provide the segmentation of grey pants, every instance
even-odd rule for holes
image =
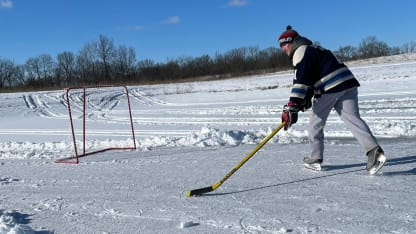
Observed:
[[[324,145],[324,127],[331,110],[334,108],[343,121],[344,122],[365,151],[366,153],[378,145],[377,141],[365,121],[360,117],[358,103],[358,92],[356,87],[335,93],[324,93],[321,97],[313,99],[312,113],[310,117],[308,130],[309,136],[309,140],[312,151],[311,154],[311,158],[319,159],[323,159]]]

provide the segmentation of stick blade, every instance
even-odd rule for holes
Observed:
[[[202,194],[210,192],[214,190],[212,186],[207,187],[201,188],[199,189],[191,190],[187,192],[187,197],[196,196],[198,196]]]

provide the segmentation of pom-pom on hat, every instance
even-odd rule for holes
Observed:
[[[287,43],[292,43],[295,38],[299,36],[298,32],[292,29],[292,28],[289,24],[286,28],[286,31],[285,31],[280,35],[278,40],[280,47]]]

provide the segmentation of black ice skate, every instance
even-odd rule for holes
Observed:
[[[382,168],[386,161],[386,156],[385,158],[384,153],[380,146],[378,146],[367,152],[368,161],[366,167],[366,169],[370,175],[374,175],[375,174]]]
[[[306,157],[303,159],[304,163],[304,167],[308,169],[319,171],[321,171],[321,165],[323,161],[322,159],[315,159],[307,157]]]

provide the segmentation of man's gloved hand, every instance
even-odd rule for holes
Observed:
[[[284,105],[283,110],[281,117],[282,122],[285,122],[284,129],[286,131],[292,125],[297,122],[298,118],[298,113],[300,110],[295,103],[291,102],[287,103],[289,104]]]

